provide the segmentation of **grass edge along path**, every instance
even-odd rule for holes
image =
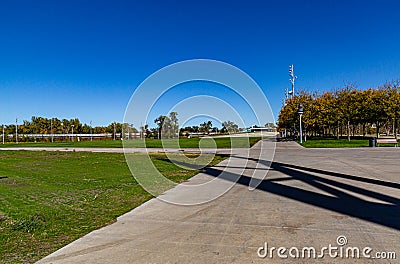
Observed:
[[[114,153],[23,151],[0,151],[0,263],[32,263],[42,258],[73,241],[94,230],[115,222],[117,217],[129,211],[152,198],[132,177],[127,165],[123,154]],[[152,160],[157,168],[167,177],[176,182],[180,182],[197,174],[199,170],[185,170],[171,163],[164,154],[151,154]],[[210,165],[215,165],[227,157],[218,155],[214,157]],[[146,154],[134,154],[139,159],[144,158]]]
[[[349,142],[347,138],[335,139],[331,138],[328,138],[324,139],[308,139],[307,141],[303,141],[303,144],[300,144],[299,140],[296,141],[298,144],[306,148],[362,148],[369,147],[369,140],[368,138],[364,138],[360,139],[360,138],[351,139]],[[394,144],[381,144],[378,146],[383,147],[387,147],[394,146]]]
[[[123,144],[121,140],[95,140],[93,141],[67,142],[30,142],[12,143],[0,144],[0,148],[10,148],[17,147],[21,148],[26,147],[54,147],[77,148],[81,147],[84,148],[122,148]],[[198,148],[202,140],[205,144],[201,147],[214,147],[215,145],[210,141],[214,140],[218,148],[231,148],[231,137],[217,137],[215,138],[179,138],[179,148]],[[141,140],[133,140],[125,141],[124,145],[134,148],[142,147],[153,148],[162,148],[163,144],[162,140],[156,139],[146,139],[145,141]],[[243,148],[251,147],[262,138],[260,137],[232,137],[234,147]],[[169,145],[174,140],[166,139],[164,141],[165,145]]]

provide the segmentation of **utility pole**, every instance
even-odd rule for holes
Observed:
[[[62,139],[64,139],[64,134],[63,136],[64,132],[64,124],[65,123],[61,122],[61,132],[62,136],[59,137]]]
[[[288,93],[291,97],[292,98],[295,94],[295,80],[297,77],[296,75],[295,77],[294,70],[294,66],[293,64],[289,66],[289,74],[290,78],[289,80],[291,83],[291,87],[292,87],[291,91],[288,91]]]
[[[16,144],[18,144],[18,118],[16,118]]]
[[[53,118],[51,118],[51,142],[54,142],[53,127]]]
[[[288,92],[289,94],[288,88],[285,88],[285,104],[286,106],[286,102],[288,98]]]
[[[290,90],[287,88],[285,88],[285,99],[283,105],[286,106],[287,102],[287,101],[289,98],[293,98],[295,95],[295,80],[297,77],[294,73],[294,66],[293,64],[289,66],[289,74],[290,78],[289,80],[291,84],[291,90]],[[285,136],[287,136],[287,132],[285,127]]]
[[[287,100],[290,98],[293,98],[295,94],[295,80],[297,77],[294,73],[294,66],[293,64],[289,66],[289,74],[290,78],[289,80],[291,84],[291,90],[290,90],[287,88],[285,88],[285,97],[283,105],[285,106],[287,104]]]
[[[92,120],[90,120],[90,129],[91,137],[90,138],[92,142],[93,140],[93,135],[92,124]]]
[[[116,125],[114,121],[114,138],[112,139],[116,140]]]

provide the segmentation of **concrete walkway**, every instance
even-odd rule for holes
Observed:
[[[280,263],[284,262],[289,263],[400,263],[400,170],[398,164],[400,160],[400,152],[397,148],[355,149],[304,149],[292,142],[277,142],[275,158],[267,177],[253,192],[249,190],[248,185],[255,169],[265,172],[270,163],[267,152],[263,153],[260,149],[271,149],[271,142],[255,144],[246,158],[240,153],[233,158],[237,161],[244,158],[249,161],[237,184],[222,196],[217,199],[204,204],[193,206],[174,205],[153,199],[119,218],[117,222],[87,235],[43,259],[38,263]],[[366,247],[372,248],[368,255],[374,256],[378,252],[395,252],[398,260],[357,259],[341,257],[332,258],[325,249],[324,258],[316,259],[302,258],[302,247],[314,247],[319,255],[322,247],[338,247],[337,237],[345,236],[338,240],[344,253],[347,247],[356,247],[362,250]],[[232,178],[226,177],[227,183],[234,178],[235,162],[220,164],[192,178],[189,182],[199,183],[211,180],[222,170],[232,172]],[[264,251],[259,249],[267,243],[269,254],[272,247],[298,248],[300,252],[298,258],[291,257],[286,250],[287,259],[281,259],[276,250],[271,252],[273,257],[259,258],[257,251],[262,255]],[[174,188],[164,195],[180,196],[181,188]],[[195,196],[202,194],[186,193],[179,198],[185,199],[185,195]],[[262,157],[259,161],[255,159],[261,151]]]

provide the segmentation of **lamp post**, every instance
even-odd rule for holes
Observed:
[[[290,78],[289,80],[291,83],[291,89],[292,87],[291,91],[288,91],[288,93],[292,99],[295,94],[295,90],[294,92],[295,86],[295,80],[297,77],[296,75],[295,77],[294,70],[294,66],[293,64],[289,66],[289,74]]]
[[[53,118],[51,118],[51,142],[54,142],[53,127]]]
[[[115,121],[113,125],[114,125],[114,129],[113,132],[114,130],[114,135],[113,139],[116,140],[116,126]]]
[[[92,120],[90,120],[90,134],[91,132],[90,140],[92,141],[93,140],[93,136],[92,125]]]
[[[74,125],[73,124],[71,125],[72,129],[72,139],[71,139],[73,143],[74,139]]]
[[[300,117],[300,144],[304,143],[303,142],[302,127],[302,115],[304,111],[303,106],[301,103],[298,107],[298,113]]]
[[[18,144],[18,120],[16,117],[16,131],[15,129],[16,133],[16,144]]]
[[[65,123],[61,122],[61,132],[62,136],[59,138],[64,139],[64,134],[63,136],[64,130],[64,124]]]

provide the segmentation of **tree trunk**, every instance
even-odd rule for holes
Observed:
[[[339,124],[339,120],[337,123],[337,134],[336,132],[337,136],[338,141],[339,139],[339,131],[340,129]]]
[[[393,132],[393,137],[395,134],[395,120],[393,120],[392,128]]]
[[[347,133],[348,141],[352,140],[351,139],[350,132],[350,121],[347,121]]]
[[[340,125],[340,134],[342,138],[343,136],[343,127],[344,126]]]
[[[307,127],[305,127],[304,130],[304,140],[306,143],[307,139]]]
[[[391,124],[390,125],[388,121],[385,126],[386,134],[386,136],[390,136]]]
[[[366,125],[367,124],[363,123],[363,128],[362,126],[363,133],[363,137],[367,136],[366,135]]]

